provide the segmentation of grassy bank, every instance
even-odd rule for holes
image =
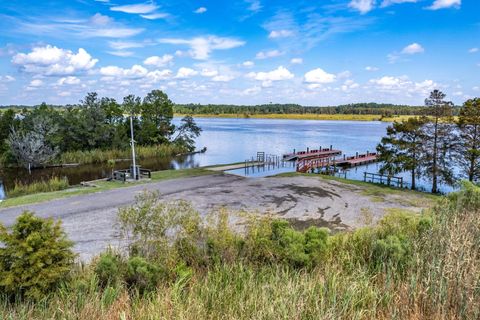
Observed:
[[[8,198],[2,202],[0,202],[0,208],[24,205],[42,202],[79,195],[81,195],[110,190],[118,188],[129,187],[137,184],[141,184],[164,180],[198,176],[212,174],[216,173],[215,172],[202,168],[191,168],[193,169],[171,170],[167,170],[152,172],[152,179],[131,183],[126,183],[114,181],[109,181],[101,180],[95,181],[89,186],[72,186],[59,191],[55,191],[49,192],[39,191],[32,194],[24,195]]]
[[[198,118],[243,118],[266,119],[278,119],[301,120],[328,120],[361,121],[386,121],[384,122],[400,121],[403,119],[407,119],[415,116],[400,116],[384,117],[380,115],[362,114],[364,115],[352,114],[247,114],[194,114],[193,117]],[[181,114],[176,114],[176,116],[184,116]]]
[[[66,152],[61,154],[59,160],[61,164],[74,163],[84,164],[101,163],[105,163],[110,160],[123,159],[131,159],[131,150],[127,149],[123,150],[119,149],[102,150],[98,149],[93,150],[83,151],[76,151]],[[168,157],[187,152],[186,148],[181,146],[172,144],[171,145],[165,144],[160,145],[150,146],[136,146],[136,155],[138,159],[153,158],[161,158]]]
[[[478,298],[480,285],[480,189],[468,183],[464,190],[441,200],[435,208],[421,215],[398,213],[387,215],[376,225],[348,232],[329,235],[324,229],[312,228],[302,232],[294,230],[284,221],[254,218],[246,224],[244,233],[238,235],[229,227],[227,214],[213,215],[204,225],[189,205],[181,202],[161,203],[146,195],[133,207],[119,211],[120,234],[129,234],[131,242],[130,257],[107,253],[89,265],[77,266],[71,273],[69,279],[62,279],[56,290],[39,302],[0,298],[0,318],[27,319],[286,319],[478,319],[480,315],[480,302]],[[174,228],[178,233],[153,232]],[[145,219],[151,222],[144,225]]]
[[[8,197],[12,198],[26,195],[39,193],[52,192],[62,190],[69,188],[69,183],[67,178],[54,177],[47,180],[37,181],[30,184],[24,184],[20,182],[15,182],[14,188],[7,193]]]

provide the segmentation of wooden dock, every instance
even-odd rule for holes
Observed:
[[[353,167],[367,164],[376,162],[378,157],[377,153],[371,153],[367,152],[366,154],[358,154],[358,152],[355,156],[345,157],[345,155],[343,160],[337,160],[336,163],[337,166],[348,167]]]
[[[333,149],[332,150],[332,147],[328,148],[312,150],[307,149],[307,151],[301,151],[283,155],[283,159],[286,161],[301,160],[307,158],[320,158],[337,156],[342,154],[342,151]]]

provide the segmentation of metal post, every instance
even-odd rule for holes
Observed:
[[[133,169],[133,179],[136,180],[137,176],[136,168],[135,151],[135,147],[134,143],[135,143],[134,139],[133,126],[133,113],[132,113],[130,118],[131,136],[131,143],[132,155]]]

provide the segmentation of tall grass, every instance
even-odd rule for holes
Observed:
[[[225,224],[224,217],[214,222],[203,237],[193,237],[197,242],[207,240],[206,253],[216,251],[217,260],[188,267],[175,267],[175,275],[159,282],[156,289],[142,294],[122,281],[101,285],[96,269],[98,262],[79,267],[72,273],[74,279],[40,303],[0,301],[0,318],[27,319],[57,318],[62,319],[304,319],[480,319],[480,189],[468,183],[462,191],[445,198],[431,211],[420,215],[397,213],[388,215],[375,226],[329,236],[326,251],[313,267],[296,267],[279,259],[253,260],[257,257],[275,256],[278,252],[289,255],[298,249],[287,244],[298,243],[299,233],[286,230],[281,239],[262,237],[270,232],[264,222],[247,228],[244,235],[234,236]],[[148,215],[146,209],[151,206],[159,216],[177,217],[170,205],[157,207],[155,203],[145,203],[134,208],[142,216]],[[183,212],[178,216],[182,221],[189,220],[183,233],[196,234],[193,220],[182,213],[192,210],[182,204]],[[167,220],[162,220],[155,228],[164,228]],[[192,253],[190,246],[183,246],[184,253]],[[141,226],[152,231],[151,222]],[[183,256],[176,256],[177,264]],[[151,263],[160,263],[158,258]],[[160,248],[166,248],[163,241]]]
[[[7,192],[8,197],[16,197],[31,194],[56,191],[67,189],[69,186],[68,178],[64,177],[62,178],[58,177],[54,177],[47,180],[43,180],[34,182],[29,184],[25,184],[21,182],[16,181],[13,189]]]
[[[94,149],[95,150],[81,151],[73,151],[62,153],[60,156],[60,162],[64,164],[71,163],[87,164],[100,163],[105,163],[109,160],[127,159],[131,158],[131,149],[112,149],[108,150]],[[161,144],[163,145],[147,146],[136,146],[136,156],[140,159],[159,157],[170,157],[187,151],[185,147],[173,144]]]

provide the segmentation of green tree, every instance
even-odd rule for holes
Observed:
[[[453,182],[451,154],[452,146],[454,141],[452,134],[451,118],[453,110],[453,102],[445,100],[446,94],[438,90],[433,90],[425,101],[425,105],[428,107],[427,112],[429,121],[423,127],[424,141],[423,145],[424,149],[424,166],[426,174],[432,179],[432,193],[438,193],[438,181],[449,183]]]
[[[381,139],[381,143],[376,147],[379,154],[379,159],[382,163],[380,170],[381,174],[393,175],[408,170],[411,174],[411,188],[416,189],[416,179],[420,174],[422,162],[422,145],[425,137],[422,129],[427,120],[424,116],[421,118],[410,118],[401,122],[395,122],[387,128],[387,135]]]
[[[19,296],[34,299],[41,299],[53,290],[64,279],[70,271],[75,257],[71,250],[72,242],[68,241],[59,221],[55,222],[51,219],[42,219],[29,212],[24,212],[17,219],[10,233],[4,226],[0,225],[0,262],[0,291],[12,297]]]
[[[201,128],[197,126],[192,116],[186,116],[181,120],[181,124],[176,128],[176,135],[172,142],[176,143],[181,144],[187,147],[189,151],[193,151],[195,148],[195,138],[199,136],[202,130]]]
[[[171,122],[173,118],[173,104],[166,94],[159,90],[153,90],[145,97],[141,106],[142,128],[142,132],[140,133],[146,143],[150,144],[165,143],[169,141],[170,137],[173,133],[174,127]]]
[[[465,102],[460,110],[457,124],[459,131],[459,140],[456,148],[460,164],[469,181],[473,181],[480,178],[480,162],[479,164],[480,156],[480,98],[474,98]]]

